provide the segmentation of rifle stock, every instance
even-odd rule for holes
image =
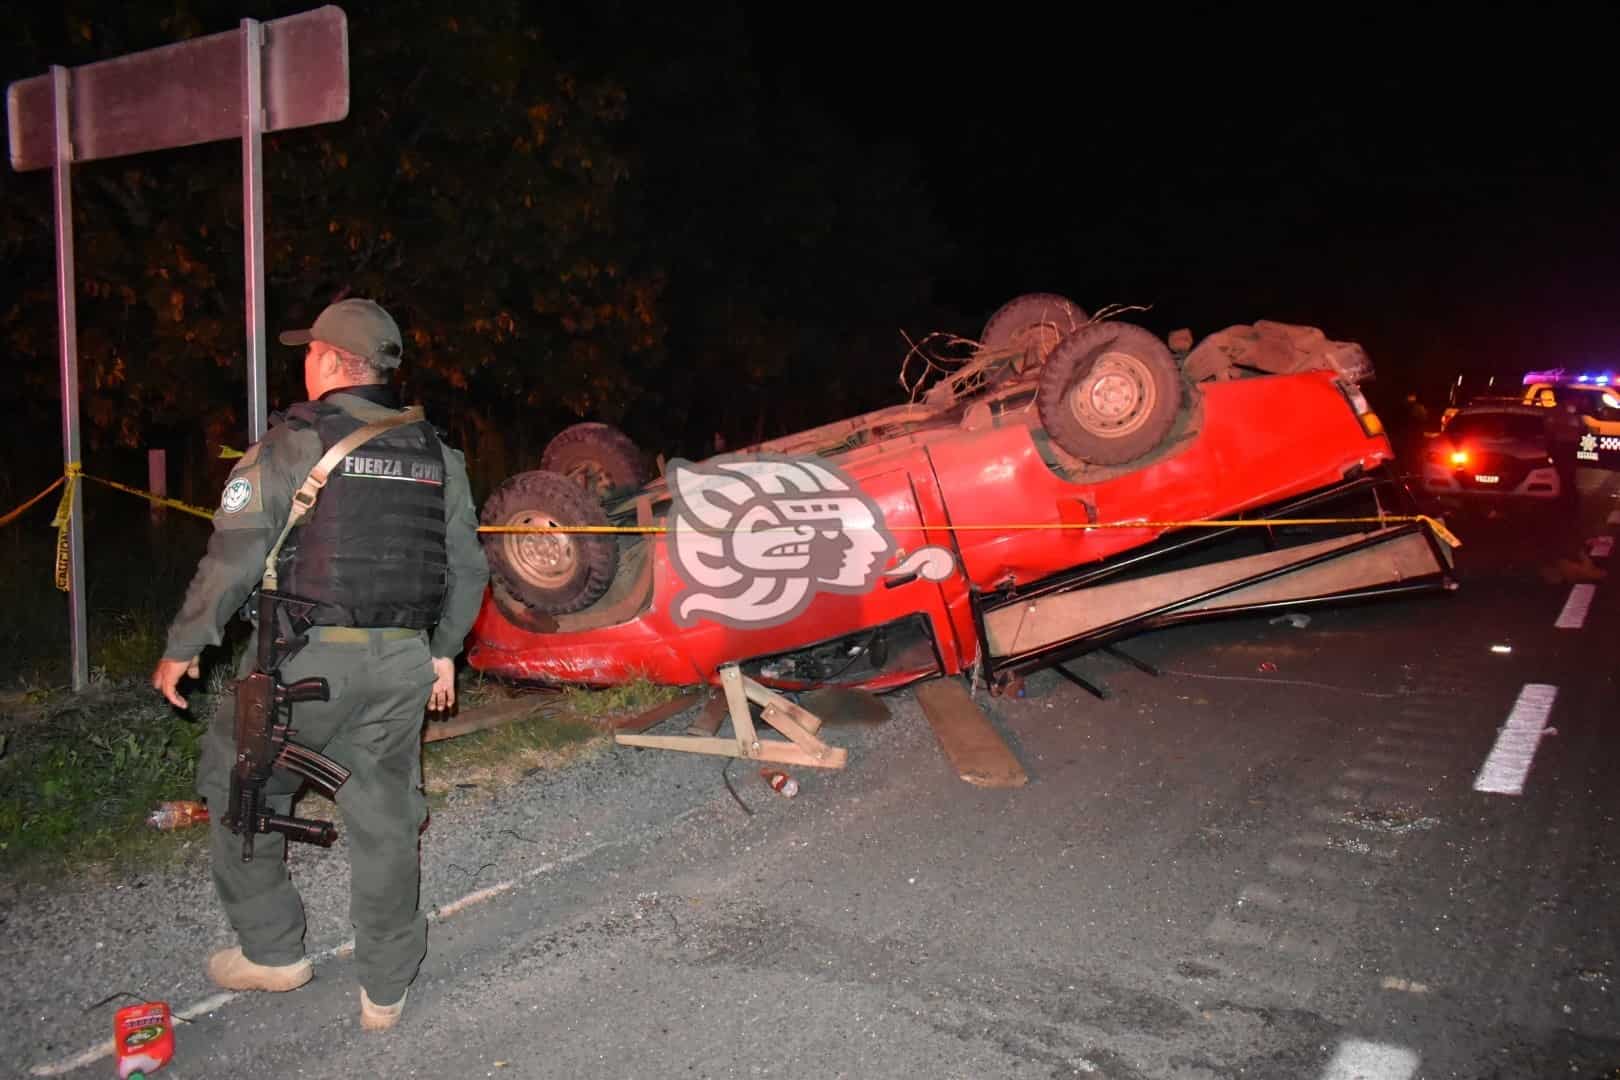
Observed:
[[[236,683],[236,759],[232,770],[226,826],[243,840],[243,861],[252,861],[254,836],[277,831],[292,840],[330,846],[337,834],[332,822],[277,815],[266,806],[264,788],[275,768],[283,768],[311,782],[331,797],[350,775],[346,768],[316,751],[292,741],[291,707],[294,702],[330,700],[329,686],[325,678],[308,678],[287,686],[280,681],[278,669],[308,641],[294,624],[307,617],[310,604],[270,589],[259,590],[257,669]]]

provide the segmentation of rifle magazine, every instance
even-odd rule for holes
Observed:
[[[322,754],[307,747],[289,741],[282,746],[275,764],[302,777],[324,791],[329,797],[334,796],[339,787],[350,777],[350,770]]]

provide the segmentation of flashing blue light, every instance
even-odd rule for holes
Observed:
[[[1610,376],[1606,375],[1598,376],[1595,380],[1596,384],[1601,386],[1604,385],[1608,385],[1610,381]]]
[[[1587,375],[1580,375],[1577,380],[1577,381],[1581,383],[1585,383],[1591,381],[1591,376]]]

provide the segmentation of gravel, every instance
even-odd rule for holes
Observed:
[[[20,1070],[61,1063],[109,1038],[114,1010],[138,1000],[163,1000],[179,1011],[220,993],[202,974],[208,953],[236,942],[214,897],[208,870],[206,837],[200,831],[171,864],[132,876],[78,875],[54,882],[0,882],[0,929],[4,932],[7,976],[0,988],[11,1067]],[[650,844],[694,812],[744,817],[721,779],[725,758],[620,747],[606,741],[563,767],[535,773],[499,790],[452,789],[446,804],[435,807],[422,846],[422,904],[430,913],[486,888],[535,876],[613,844]],[[330,849],[293,844],[290,865],[308,914],[306,953],[322,964],[353,937],[348,918],[348,852],[341,820],[339,841]],[[918,737],[919,722],[906,737],[894,721],[878,726],[829,726],[829,739],[858,755],[891,738]],[[757,766],[739,760],[730,766],[731,782],[750,806],[765,810],[774,796],[757,780]],[[890,708],[921,721],[909,693],[884,698]],[[690,712],[664,722],[659,733],[683,732]]]

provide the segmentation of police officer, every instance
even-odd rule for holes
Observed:
[[[351,905],[363,1027],[377,1031],[395,1024],[426,949],[426,920],[419,906],[418,838],[426,813],[420,773],[420,732],[425,708],[448,709],[454,702],[454,661],[478,611],[488,576],[462,454],[443,445],[425,420],[392,427],[347,453],[278,554],[279,590],[316,603],[308,644],[280,669],[285,683],[321,675],[330,682],[330,701],[295,705],[297,740],[334,758],[352,772],[337,794],[351,859]],[[360,427],[402,413],[388,377],[403,359],[402,339],[394,319],[369,299],[345,299],[326,308],[309,329],[282,333],[282,344],[305,345],[305,382],[308,395],[242,457],[225,486],[210,542],[169,634],[151,683],[170,703],[186,707],[176,688],[182,675],[196,676],[200,650],[221,643],[223,627],[261,581],[267,556],[287,522],[293,495],[328,448]],[[241,840],[229,832],[217,810],[210,825],[215,888],[241,944],[210,956],[208,976],[227,989],[281,991],[298,988],[313,976],[304,952],[305,912],[284,863],[286,839],[276,832],[257,838],[253,861],[240,861]],[[234,755],[234,702],[227,697],[216,713],[199,762],[198,788],[212,807],[225,807]],[[289,814],[299,779],[278,769],[266,787],[267,803],[276,813]],[[250,641],[238,676],[251,670],[256,651]]]

